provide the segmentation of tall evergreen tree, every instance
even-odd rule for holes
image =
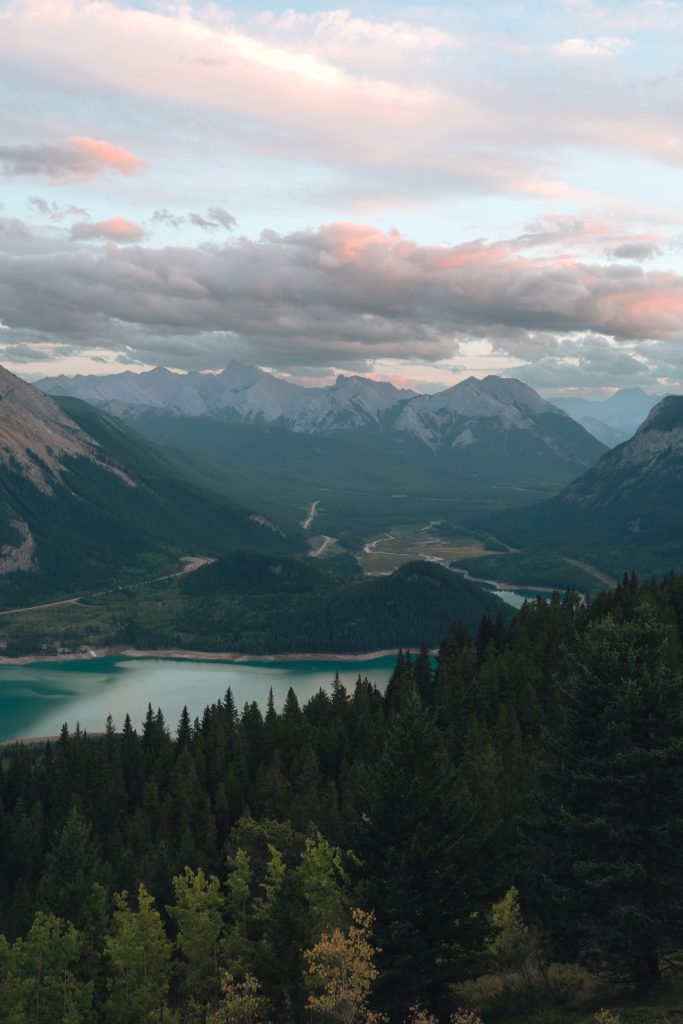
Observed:
[[[550,853],[546,867],[552,900],[551,913],[563,932],[578,935],[578,956],[591,966],[629,973],[638,985],[647,985],[660,979],[660,951],[679,947],[683,938],[683,678],[671,666],[670,633],[650,607],[640,605],[630,622],[608,619],[591,625],[570,654],[570,672],[565,682],[566,723],[547,782],[548,830],[545,840]]]
[[[477,848],[489,835],[479,837],[472,826],[470,797],[462,778],[457,776],[432,717],[413,690],[390,721],[385,751],[370,787],[359,830],[357,849],[362,862],[361,885],[368,905],[376,912],[375,936],[382,951],[377,962],[380,969],[376,990],[379,1006],[396,1018],[417,1001],[424,1007],[439,1009],[447,985],[458,977],[454,947],[472,948],[478,915],[491,903],[491,894],[478,892],[470,885],[477,870]]]

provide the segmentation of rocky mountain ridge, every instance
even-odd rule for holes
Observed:
[[[99,445],[73,422],[52,399],[0,366],[0,464],[27,478],[42,492],[51,494],[55,483],[64,481],[65,466],[64,461],[67,457],[84,458],[96,463],[125,480],[132,487],[135,482],[123,472],[122,468],[107,458]]]
[[[608,572],[615,578],[634,569],[642,575],[683,569],[683,396],[667,396],[656,405],[631,439],[605,454],[589,469],[554,498],[531,507],[510,511],[495,518],[491,525],[500,538],[513,545],[580,559]]]
[[[129,372],[103,377],[47,378],[37,383],[46,393],[76,395],[132,422],[150,412],[192,417],[207,416],[231,422],[273,424],[297,433],[367,435],[414,441],[435,453],[463,449],[482,443],[485,434],[493,441],[525,432],[563,459],[577,460],[578,470],[590,464],[602,453],[604,447],[565,413],[544,400],[522,381],[490,375],[482,380],[471,377],[437,394],[418,395],[388,383],[357,376],[341,376],[329,387],[304,387],[233,360],[221,374],[206,374],[194,371],[181,375],[162,368],[138,374]]]

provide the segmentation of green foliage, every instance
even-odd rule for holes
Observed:
[[[651,608],[639,606],[630,621],[619,622],[610,617],[590,625],[569,656],[570,671],[564,682],[566,719],[554,761],[549,765],[548,810],[559,838],[557,854],[547,866],[550,893],[561,908],[563,926],[576,929],[579,957],[590,966],[626,972],[643,986],[660,978],[660,950],[676,949],[683,941],[683,901],[675,886],[683,871],[683,683],[680,671],[674,666],[671,630],[661,623]]]
[[[44,909],[75,924],[79,928],[83,926],[93,886],[101,876],[101,867],[89,824],[77,809],[73,807],[63,827],[56,836],[53,845],[46,858],[45,867],[38,890],[38,902]]]
[[[483,615],[511,617],[511,610],[491,594],[438,566],[424,562],[409,563],[387,578],[354,577],[310,558],[302,559],[240,551],[183,578],[105,595],[82,606],[69,605],[16,618],[0,619],[0,638],[5,636],[13,652],[42,652],[47,644],[55,654],[57,644],[137,647],[141,649],[179,648],[220,652],[235,651],[254,654],[297,652],[359,652],[410,645],[435,647],[455,617],[474,631]]]
[[[154,907],[152,897],[141,884],[138,890],[136,910],[130,907],[127,892],[116,894],[112,934],[107,937],[105,945],[109,966],[109,998],[107,1004],[107,1019],[114,1024],[141,1024],[148,1021],[161,1020],[169,988],[171,958],[171,945],[166,937],[160,915]]]
[[[176,946],[182,958],[182,985],[187,999],[202,1005],[215,1005],[218,998],[221,943],[224,928],[223,919],[224,900],[220,890],[220,880],[214,876],[206,877],[201,868],[195,871],[186,866],[184,873],[173,879],[175,902],[167,910],[177,927]]]
[[[368,903],[378,915],[375,931],[381,950],[379,964],[382,970],[376,993],[382,1007],[396,1016],[416,996],[421,1005],[436,1010],[445,998],[444,986],[457,979],[456,948],[466,949],[476,945],[477,918],[490,902],[484,895],[486,884],[479,857],[488,837],[487,826],[481,822],[464,774],[455,771],[434,722],[414,691],[408,693],[389,725],[385,750],[371,781],[360,825],[357,848],[362,864],[363,889]]]
[[[86,1024],[91,1018],[93,983],[81,981],[76,974],[81,953],[81,939],[74,926],[55,917],[38,912],[26,939],[18,939],[11,947],[4,939],[0,945],[0,1021],[4,1024]]]
[[[485,615],[475,636],[457,622],[444,631],[435,670],[426,655],[401,653],[385,696],[363,678],[348,693],[337,679],[302,706],[291,690],[282,712],[250,702],[239,714],[229,691],[193,722],[185,712],[173,738],[161,712],[150,708],[139,734],[128,721],[119,735],[109,722],[102,736],[63,732],[58,743],[0,750],[0,952],[0,1024],[36,1020],[35,999],[54,1020],[103,1024],[150,1021],[305,1024],[309,995],[322,996],[324,986],[308,990],[306,953],[334,935],[350,937],[349,907],[375,912],[376,979],[366,993],[366,1008],[387,1009],[396,1021],[448,1019],[458,1002],[494,1021],[514,1012],[547,1023],[591,993],[595,1001],[570,1022],[586,1024],[600,1006],[615,1007],[624,1024],[657,1020],[681,998],[660,999],[641,1017],[571,959],[641,981],[643,968],[676,961],[681,943],[683,740],[683,578],[673,576],[641,586],[633,576],[586,607],[572,594],[526,605],[511,622]],[[140,894],[131,906],[124,892]]]
[[[237,982],[228,972],[223,972],[222,981],[222,987],[224,1002],[208,1019],[208,1024],[267,1024],[269,1017],[269,1009],[267,1000],[261,995],[259,981],[247,972],[243,981]]]

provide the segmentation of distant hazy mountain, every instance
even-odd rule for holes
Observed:
[[[668,396],[658,403],[631,439],[603,456],[596,464],[553,499],[528,509],[517,509],[499,518],[497,529],[503,539],[531,548],[549,550],[590,562],[616,575],[634,568],[642,574],[663,572],[683,568],[683,396]]]
[[[580,423],[591,433],[609,447],[613,447],[630,438],[662,396],[648,394],[641,388],[621,389],[605,400],[592,400],[580,398],[555,397],[550,399],[553,404],[567,413]]]
[[[293,551],[298,547],[250,512],[193,485],[168,463],[162,451],[115,419],[76,399],[62,399],[60,404],[0,367],[0,607],[31,601],[35,595],[46,596],[111,584],[118,579],[139,577],[172,563],[181,555],[220,554],[237,546],[253,546],[268,550]]]

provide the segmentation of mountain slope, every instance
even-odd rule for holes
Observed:
[[[659,573],[683,567],[683,396],[668,396],[659,402],[631,440],[604,455],[594,466],[553,499],[525,510],[517,509],[496,519],[495,528],[502,538],[517,545],[556,552],[592,563],[616,575],[634,568],[642,574]]]
[[[181,554],[217,555],[237,546],[261,547],[265,550],[296,550],[300,545],[252,518],[252,513],[195,487],[166,461],[164,454],[118,421],[75,399],[65,399],[60,405],[0,367],[0,606],[7,607],[112,584],[118,580],[137,578],[173,564]]]
[[[549,485],[565,483],[593,463],[604,452],[604,446],[566,414],[561,412],[520,381],[491,375],[481,380],[471,377],[444,392],[416,397],[403,405],[392,429],[395,434],[409,436],[431,450],[439,462],[458,465],[492,482],[516,483],[521,486],[543,483]]]

